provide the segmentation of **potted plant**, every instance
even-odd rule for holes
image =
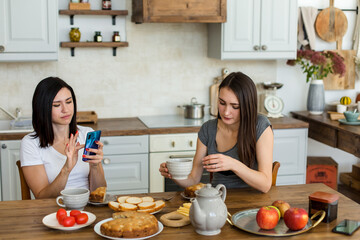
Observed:
[[[297,58],[294,60],[288,60],[286,64],[293,66],[300,64],[301,68],[306,75],[306,82],[311,81],[307,101],[307,108],[311,114],[316,114],[314,115],[322,114],[325,105],[324,92],[323,78],[327,77],[329,73],[335,74],[339,74],[340,77],[344,76],[346,71],[346,67],[344,63],[344,59],[337,53],[332,51],[324,51],[302,50],[297,50]]]

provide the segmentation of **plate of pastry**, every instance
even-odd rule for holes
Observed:
[[[89,199],[88,203],[92,205],[106,205],[111,201],[112,201],[116,200],[116,196],[115,195],[107,194],[106,194],[104,199],[101,203],[101,200],[100,202],[96,202],[93,200],[91,200]]]
[[[154,216],[148,213],[141,213],[133,211],[128,212],[120,212],[114,213],[112,218],[105,219],[97,223],[94,227],[94,231],[99,235],[105,238],[117,240],[127,240],[134,239],[138,240],[151,238],[159,234],[164,228],[162,223],[157,220]]]
[[[84,211],[81,211],[81,213],[86,213],[88,216],[88,221],[84,224],[79,224],[75,223],[75,225],[71,227],[65,227],[59,223],[56,217],[57,212],[56,212],[49,214],[43,218],[42,223],[46,226],[50,228],[67,231],[76,230],[90,225],[96,220],[96,216],[92,213]],[[70,216],[70,211],[67,211],[67,215]]]
[[[109,207],[115,211],[131,211],[154,214],[159,212],[165,207],[165,203],[163,200],[159,200],[155,201],[151,196],[138,197],[130,196],[121,196],[117,197],[116,201],[110,201],[108,205]]]
[[[90,193],[88,203],[94,205],[106,205],[111,201],[112,201],[117,198],[116,197],[112,195],[106,193],[106,187],[98,187],[98,188]]]
[[[181,192],[180,194],[184,199],[191,200],[189,199],[194,198],[196,197],[195,192],[200,189],[204,187],[205,186],[207,185],[205,184],[200,182],[200,183],[187,187],[184,190],[184,192]]]

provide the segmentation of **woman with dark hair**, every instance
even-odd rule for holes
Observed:
[[[32,103],[33,112],[32,117],[34,132],[27,135],[22,139],[20,153],[21,164],[26,181],[30,188],[36,198],[48,198],[60,196],[60,191],[66,188],[86,188],[92,191],[101,186],[106,186],[106,183],[101,162],[103,158],[103,143],[97,142],[99,149],[88,149],[89,152],[95,153],[95,155],[86,155],[87,161],[82,161],[82,151],[87,133],[94,130],[88,127],[78,126],[76,122],[76,114],[77,110],[75,94],[72,88],[65,82],[59,78],[55,77],[49,77],[42,80],[37,86],[34,93]]]
[[[235,72],[228,75],[219,86],[218,110],[218,118],[210,120],[203,124],[198,134],[196,152],[193,161],[193,167],[191,172],[187,179],[183,180],[175,180],[173,181],[182,187],[187,187],[199,183],[204,169],[213,174],[212,184],[216,185],[220,183],[224,184],[228,188],[239,188],[250,186],[262,192],[266,192],[270,189],[272,181],[273,139],[273,134],[271,125],[268,119],[264,116],[257,113],[257,93],[255,84],[248,76],[240,72]],[[165,163],[161,163],[159,171],[163,177],[171,178]]]

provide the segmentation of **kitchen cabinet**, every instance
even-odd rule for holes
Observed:
[[[2,201],[15,200],[21,200],[21,191],[20,178],[16,164],[16,161],[20,159],[19,154],[21,140],[10,140],[8,141],[0,141],[0,145],[1,147],[0,151],[1,163],[1,183]]]
[[[292,59],[296,58],[297,42],[297,1],[295,0],[234,0],[227,0],[227,22],[220,24],[208,24],[208,56],[214,58],[225,60],[230,59]]]
[[[148,156],[149,148],[149,139],[148,135],[142,135],[140,136],[116,136],[102,137],[101,140],[104,145],[103,149],[104,153],[103,166],[107,183],[107,192],[111,194],[123,194],[146,193],[149,191],[149,154]]]
[[[0,61],[4,62],[15,61],[35,61],[58,60],[57,32],[58,2],[53,0],[29,0],[25,1],[19,0],[0,0]]]
[[[274,144],[273,161],[277,161],[281,164],[278,172],[277,179],[277,185],[305,184],[306,180],[306,170],[307,148],[308,128],[296,128],[294,129],[274,129]]]
[[[209,23],[222,22],[226,22],[226,0],[178,0],[174,1],[162,0],[132,0],[132,21],[138,23],[144,23],[169,22],[173,23],[186,22],[184,23],[192,22]]]

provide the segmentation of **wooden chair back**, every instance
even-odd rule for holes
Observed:
[[[280,163],[276,161],[274,163],[273,161],[272,170],[272,186],[275,186],[276,184],[278,170],[280,166]],[[213,174],[211,171],[210,176],[210,182],[212,182]]]
[[[17,159],[16,164],[18,168],[20,178],[21,188],[22,200],[27,200],[31,199],[30,190],[30,189],[25,179],[21,166],[20,160],[18,160]]]

